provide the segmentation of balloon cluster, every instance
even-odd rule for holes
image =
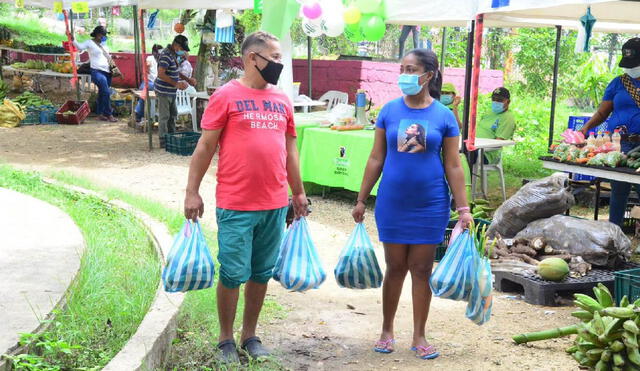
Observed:
[[[343,18],[346,24],[344,32],[346,36],[349,40],[354,42],[367,41],[380,41],[384,36],[386,28],[384,20],[385,19],[384,0],[352,0],[343,13]]]
[[[354,42],[359,42],[364,40],[377,41],[383,38],[386,27],[384,21],[384,0],[350,0],[346,8],[341,0],[298,0],[302,3],[301,11],[303,16],[302,27],[305,34],[311,37],[317,37],[324,34],[330,37],[336,37],[344,32],[348,39]]]
[[[339,16],[345,10],[341,0],[305,0],[300,2],[302,3],[301,11],[303,16],[302,29],[307,36],[313,37],[317,37],[324,34],[330,37],[336,37],[343,33],[345,26],[344,20]]]

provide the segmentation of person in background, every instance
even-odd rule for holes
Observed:
[[[98,87],[98,98],[96,104],[96,112],[99,116],[99,120],[113,122],[117,122],[117,120],[113,115],[111,100],[111,89],[112,75],[110,67],[110,57],[106,44],[108,31],[102,26],[96,26],[90,35],[91,39],[81,43],[73,41],[75,47],[79,50],[87,50],[89,55],[92,82]]]
[[[158,74],[158,61],[163,48],[160,44],[155,44],[152,48],[152,55],[147,56],[146,61],[147,74],[148,88],[150,90],[154,90],[154,84]],[[139,99],[135,109],[136,118],[136,122],[140,123],[144,115],[144,107],[145,103],[144,99]],[[139,90],[144,90],[144,81],[140,84]]]
[[[195,93],[196,91],[195,86],[197,82],[193,77],[192,79],[193,73],[193,68],[191,64],[188,59],[189,55],[188,53],[184,56],[178,56],[178,62],[180,66],[180,80],[188,83],[189,87],[185,90],[189,93]]]
[[[277,38],[269,33],[258,31],[247,36],[240,47],[245,74],[239,79],[231,81],[213,93],[202,118],[202,134],[191,160],[184,206],[186,219],[196,220],[203,215],[204,205],[199,192],[202,179],[209,168],[215,152],[219,148],[219,159],[217,163],[216,210],[219,249],[218,260],[220,264],[217,291],[217,303],[220,328],[218,348],[225,363],[237,363],[239,359],[238,349],[234,338],[234,325],[240,288],[243,283],[245,301],[240,340],[241,348],[253,359],[269,356],[269,352],[256,335],[257,323],[284,233],[286,216],[289,203],[287,190],[291,189],[295,218],[308,215],[308,203],[300,175],[293,109],[290,99],[276,86],[283,68],[281,47]]]
[[[407,25],[403,25],[401,29],[401,34],[399,38],[399,54],[398,59],[402,59],[404,55],[405,42],[409,35],[409,33],[412,33],[413,43],[413,48],[418,48],[420,45],[420,31],[418,26]]]
[[[444,105],[451,109],[455,117],[459,127],[459,129],[462,129],[462,122],[459,115],[458,108],[461,101],[461,97],[457,93],[456,87],[451,83],[443,83],[442,87],[441,92],[440,102]]]
[[[597,111],[580,131],[587,136],[588,132],[608,119],[608,130],[612,133],[615,129],[619,129],[622,137],[621,144],[621,151],[625,153],[640,145],[640,38],[632,38],[622,45],[622,57],[619,64],[624,73],[611,81],[606,89],[601,103]],[[618,225],[622,224],[631,188],[631,183],[615,181],[611,180],[611,194],[609,214],[609,221]],[[640,188],[636,184],[635,189],[640,195]]]
[[[476,125],[476,138],[482,138],[504,140],[512,140],[516,127],[515,117],[510,110],[510,94],[509,90],[503,87],[499,87],[493,91],[491,99],[492,99],[491,112],[483,116]],[[499,161],[501,154],[501,150],[493,150],[491,151],[485,151],[485,164],[493,164]],[[476,163],[478,155],[478,151],[474,151],[470,155],[472,165]]]
[[[373,349],[380,353],[392,353],[395,349],[394,321],[405,278],[409,271],[412,279],[413,321],[413,336],[411,345],[416,357],[427,360],[438,357],[439,353],[426,339],[426,326],[432,294],[429,284],[437,245],[443,241],[450,215],[450,189],[453,194],[462,225],[465,229],[471,224],[472,218],[466,197],[464,172],[460,162],[459,149],[459,128],[451,111],[439,102],[441,87],[441,78],[436,54],[425,49],[415,49],[408,53],[401,62],[401,74],[398,80],[403,96],[385,104],[378,117],[373,147],[367,163],[361,187],[352,215],[356,223],[364,222],[365,203],[378,179],[382,176],[376,200],[375,217],[380,241],[384,244],[386,267],[382,292],[383,322],[380,336]],[[419,142],[425,146],[415,146],[408,152],[402,152],[404,141],[408,134],[425,136]]]
[[[180,80],[178,57],[183,56],[190,50],[188,44],[188,40],[184,35],[179,35],[174,38],[172,43],[162,50],[158,63],[158,75],[155,81],[154,88],[157,97],[159,118],[159,142],[162,149],[165,145],[165,134],[175,132],[175,123],[177,116],[176,95],[177,89],[184,90],[188,88],[188,83]]]

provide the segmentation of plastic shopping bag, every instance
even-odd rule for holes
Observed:
[[[342,251],[338,262],[334,270],[334,275],[339,286],[346,288],[358,289],[377,288],[381,286],[383,276],[380,268],[370,239],[363,224],[358,223]]]
[[[165,291],[170,292],[181,292],[210,288],[213,284],[215,266],[205,239],[198,222],[186,221],[183,227],[175,238],[171,249],[167,258],[167,262],[162,274]]]
[[[276,262],[273,273],[273,278],[288,290],[300,292],[317,288],[323,283],[326,278],[326,274],[323,268],[314,245],[311,239],[307,222],[303,216],[293,222],[292,226],[286,232],[281,245],[279,255]]]
[[[468,230],[465,230],[454,238],[453,232],[449,246],[444,256],[434,271],[431,277],[430,284],[432,291],[435,296],[456,300],[468,300],[475,280],[474,273],[475,269],[475,259],[477,255],[474,244],[474,239]]]
[[[489,321],[491,315],[492,303],[492,293],[493,281],[490,262],[487,257],[480,257],[478,253],[476,260],[475,271],[475,280],[468,303],[465,316],[477,324],[481,325]]]

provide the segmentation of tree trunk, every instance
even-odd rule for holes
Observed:
[[[197,81],[196,90],[201,91],[205,91],[205,80],[208,68],[210,64],[210,60],[209,56],[211,45],[209,44],[205,44],[201,34],[201,40],[198,52],[196,68],[194,77]],[[206,11],[203,21],[204,25],[213,24],[215,23],[215,18],[216,10],[210,10],[212,9]]]
[[[191,21],[194,19],[198,12],[198,10],[188,9],[182,13],[182,14],[180,18],[180,23],[185,26]]]

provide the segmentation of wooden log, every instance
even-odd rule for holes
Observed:
[[[513,252],[508,256],[511,256],[522,259],[523,262],[533,265],[537,266],[538,265],[540,261],[537,260],[526,254],[517,253],[513,253]]]
[[[537,251],[532,248],[531,247],[518,244],[510,248],[513,253],[516,253],[525,254],[531,257],[535,257],[537,255]]]

